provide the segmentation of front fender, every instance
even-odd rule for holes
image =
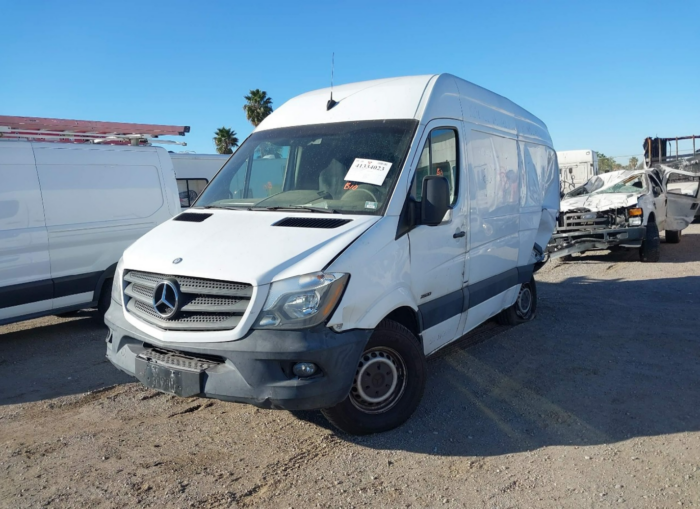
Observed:
[[[364,315],[357,322],[356,328],[365,329],[373,329],[388,315],[395,310],[405,306],[411,308],[414,312],[418,312],[418,307],[409,288],[402,285],[393,289],[372,304]]]

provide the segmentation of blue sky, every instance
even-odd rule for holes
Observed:
[[[243,97],[252,87],[266,90],[277,106],[299,93],[329,85],[331,52],[336,53],[335,80],[337,84],[393,76],[449,72],[508,97],[546,122],[557,150],[592,148],[613,157],[640,154],[643,137],[700,134],[700,63],[696,53],[700,43],[700,2],[589,1],[581,2],[508,1],[494,2],[445,1],[241,2],[213,1],[194,2],[3,2],[0,26],[4,41],[0,59],[0,114],[146,123],[191,125],[187,149],[202,153],[213,153],[212,132],[222,125],[235,129],[242,141],[252,130],[242,111]]]

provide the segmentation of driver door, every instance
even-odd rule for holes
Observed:
[[[667,202],[667,217],[665,230],[680,231],[684,229],[693,221],[698,209],[700,202],[700,177],[698,174],[680,170],[665,170],[664,175],[664,185],[666,190]]]
[[[451,207],[440,224],[436,226],[419,225],[409,232],[412,291],[423,320],[423,350],[428,354],[454,339],[457,334],[463,306],[463,277],[467,247],[466,194],[464,190],[466,184],[461,176],[463,169],[461,144],[462,136],[461,123],[451,120],[434,120],[426,127],[421,143],[422,148],[412,163],[415,170],[411,191],[412,198],[420,203],[424,176],[442,175],[448,180],[451,196]]]
[[[654,207],[657,223],[660,229],[664,229],[667,212],[667,202],[666,193],[663,192],[663,187],[653,174],[648,174],[651,185]]]

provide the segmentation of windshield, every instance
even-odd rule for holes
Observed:
[[[648,189],[647,180],[644,174],[636,174],[615,182],[613,183],[607,182],[600,176],[596,176],[592,178],[585,184],[564,195],[564,199],[579,196],[586,195],[614,193],[645,193]],[[610,174],[606,176],[614,179],[615,177]],[[624,177],[624,173],[620,172],[622,177]]]
[[[647,191],[647,187],[645,175],[641,174],[637,174],[624,180],[598,190],[590,194],[620,193],[641,193]]]
[[[244,208],[254,210],[297,208],[301,210],[355,214],[382,214],[405,158],[417,125],[415,120],[349,122],[282,128],[253,133],[240,147],[200,196],[194,207]]]

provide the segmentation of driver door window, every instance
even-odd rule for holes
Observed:
[[[447,178],[450,190],[451,204],[456,203],[457,193],[457,177],[459,172],[457,162],[457,134],[454,129],[446,128],[439,128],[431,131],[422,151],[417,166],[412,187],[412,195],[416,201],[421,201],[423,178],[429,175],[439,175]]]

